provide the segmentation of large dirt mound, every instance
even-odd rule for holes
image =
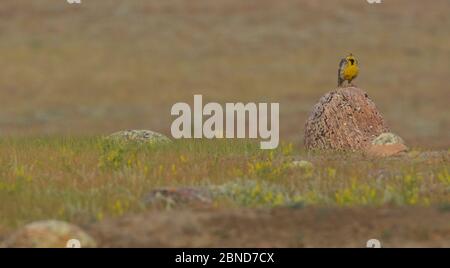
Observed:
[[[324,95],[314,107],[305,125],[305,146],[309,149],[327,149],[350,150],[357,150],[366,148],[374,138],[389,130],[381,114],[377,109],[373,101],[369,98],[367,93],[362,89],[354,87],[349,87],[345,88],[338,88]]]

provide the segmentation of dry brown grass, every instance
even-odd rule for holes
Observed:
[[[402,135],[411,146],[449,148],[450,118],[448,111],[448,82],[450,50],[450,34],[449,1],[437,0],[427,4],[422,1],[398,0],[376,5],[354,0],[325,2],[313,1],[195,1],[86,1],[80,6],[70,5],[63,1],[42,0],[38,1],[11,0],[2,2],[0,9],[0,26],[2,37],[0,56],[2,63],[0,75],[0,126],[1,134],[22,135],[39,135],[43,133],[80,135],[106,133],[124,128],[147,128],[168,133],[171,119],[169,112],[172,104],[179,101],[192,101],[193,93],[201,93],[207,101],[263,101],[281,102],[281,137],[300,144],[305,120],[311,108],[321,95],[335,87],[337,63],[340,57],[351,51],[360,58],[362,73],[355,83],[368,91],[394,131]]]

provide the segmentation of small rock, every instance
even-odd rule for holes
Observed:
[[[389,132],[386,132],[379,135],[379,136],[372,140],[371,144],[367,148],[366,153],[371,156],[381,157],[385,157],[394,156],[404,152],[408,151],[408,147],[404,143],[403,139],[397,135]]]
[[[157,189],[153,190],[144,197],[144,203],[147,205],[162,205],[166,207],[170,207],[182,205],[195,205],[208,206],[212,204],[212,198],[210,193],[206,189],[198,188],[191,188],[187,187],[185,188],[165,188]]]
[[[126,130],[122,131],[119,131],[112,134],[107,137],[108,138],[115,140],[129,141],[133,141],[149,143],[163,143],[172,142],[169,138],[162,134],[148,130]]]
[[[80,228],[74,225],[62,221],[52,220],[47,220],[45,221],[38,221],[29,224],[20,229],[7,238],[4,242],[0,244],[0,247],[25,248],[63,248],[67,247],[68,241],[72,239],[76,239],[80,242],[80,246],[89,248],[96,247],[96,243],[92,237],[90,236]]]
[[[373,139],[371,143],[374,145],[380,145],[399,144],[405,144],[402,138],[394,133],[386,132],[379,135],[379,136],[374,139]]]
[[[310,162],[305,160],[296,160],[291,162],[291,166],[298,168],[311,169],[315,166]]]

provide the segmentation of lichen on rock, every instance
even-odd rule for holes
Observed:
[[[366,152],[369,156],[384,157],[395,156],[408,151],[408,148],[401,137],[395,134],[390,132],[386,132],[379,135],[379,136],[372,140],[371,144],[367,147]]]
[[[107,136],[107,140],[108,139],[116,141],[130,141],[146,143],[167,143],[172,141],[166,136],[162,134],[153,131],[147,130],[122,130],[124,131],[119,131]]]
[[[371,143],[375,145],[397,144],[405,144],[402,138],[399,136],[395,134],[390,132],[380,134],[380,135],[374,139],[373,139]]]
[[[25,248],[62,248],[67,247],[68,240],[75,239],[79,241],[81,247],[96,247],[96,243],[92,237],[77,226],[66,222],[55,220],[47,220],[43,221],[33,222],[21,228],[10,236],[0,244],[0,247]]]
[[[167,208],[180,207],[188,205],[195,206],[210,206],[212,203],[212,198],[211,194],[208,190],[203,188],[185,187],[178,188],[163,188],[155,189],[145,195],[144,200],[145,205],[158,206],[162,206]]]

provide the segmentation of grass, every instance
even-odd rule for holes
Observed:
[[[3,62],[0,75],[0,228],[13,229],[35,220],[54,218],[78,224],[107,222],[108,218],[120,218],[124,215],[159,209],[145,205],[144,196],[151,190],[160,187],[202,187],[211,190],[216,208],[331,207],[382,207],[388,205],[403,207],[415,207],[436,207],[448,212],[450,205],[450,189],[448,87],[450,30],[449,0],[435,0],[424,9],[423,1],[398,0],[372,6],[363,0],[326,1],[300,0],[273,1],[269,0],[165,1],[85,1],[80,5],[69,5],[64,1],[3,0],[0,6],[0,26],[2,37],[0,56]],[[377,159],[354,153],[306,152],[301,145],[306,118],[318,99],[336,86],[336,71],[339,59],[350,51],[359,57],[362,72],[355,83],[368,92],[393,132],[401,136],[412,150],[403,157]],[[124,129],[149,129],[169,135],[172,119],[170,109],[175,102],[192,102],[194,94],[203,94],[204,102],[280,102],[280,136],[283,144],[274,151],[260,151],[258,143],[249,141],[179,141],[161,146],[111,143],[97,137]],[[300,215],[290,230],[296,233],[305,216]],[[308,160],[314,165],[301,167],[292,162],[299,160]],[[404,219],[394,215],[396,225]],[[291,223],[290,210],[284,220]],[[247,230],[252,230],[256,224],[252,221]],[[432,230],[431,222],[446,218],[428,219]],[[181,211],[180,216],[191,212]]]
[[[47,137],[43,138],[8,138],[0,140],[0,225],[15,227],[34,220],[54,218],[82,224],[93,222],[130,213],[150,210],[143,201],[143,196],[156,187],[176,187],[180,186],[207,187],[214,195],[215,207],[331,206],[381,206],[385,205],[408,206],[435,206],[446,207],[450,202],[450,155],[448,151],[434,152],[424,152],[413,150],[403,157],[383,159],[375,159],[356,154],[336,153],[308,153],[284,142],[278,149],[269,151],[260,150],[258,142],[244,141],[226,141],[222,140],[200,141],[186,140],[164,145],[142,145],[111,142],[97,137],[75,138]],[[305,159],[313,163],[313,167],[297,167],[291,163],[296,159]]]

